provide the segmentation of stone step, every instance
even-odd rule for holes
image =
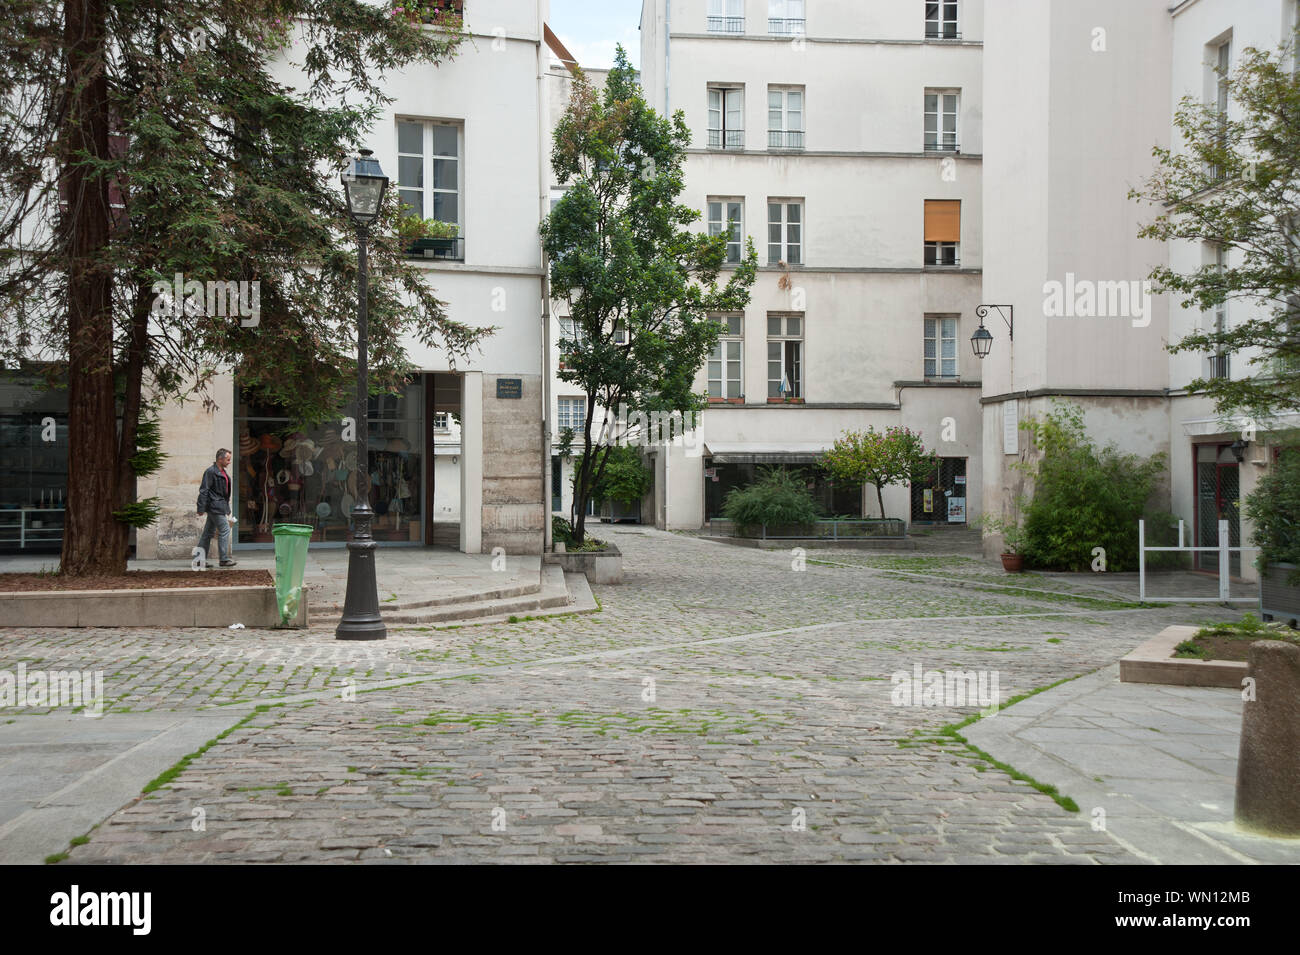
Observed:
[[[384,622],[389,625],[430,624],[447,624],[465,621],[486,622],[521,614],[542,615],[593,610],[597,608],[583,575],[566,575],[559,566],[546,565],[541,568],[541,583],[533,592],[494,598],[486,594],[421,607],[381,608]],[[341,616],[341,608],[333,613],[311,613],[310,624],[314,628],[336,625]]]
[[[390,611],[400,613],[425,608],[465,604],[474,602],[506,599],[538,594],[544,589],[540,577],[537,582],[529,582],[468,594],[454,594],[390,603],[381,603],[381,609],[387,618]],[[323,604],[317,607],[313,604],[312,611],[313,621],[319,614],[321,618],[342,616],[343,604]]]

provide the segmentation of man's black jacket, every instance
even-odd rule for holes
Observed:
[[[197,502],[198,513],[230,514],[230,488],[227,477],[223,477],[217,465],[213,463],[204,473]]]

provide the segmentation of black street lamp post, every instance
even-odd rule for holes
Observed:
[[[369,503],[368,421],[368,269],[367,246],[369,228],[378,216],[388,181],[370,150],[362,150],[342,178],[349,212],[357,226],[358,252],[358,345],[356,403],[357,470],[357,497],[352,511],[353,535],[348,544],[349,558],[345,603],[342,617],[336,629],[336,639],[361,640],[384,639],[387,635],[378,604],[375,558],[376,545],[371,532],[373,513]]]

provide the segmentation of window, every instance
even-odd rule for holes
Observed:
[[[954,267],[959,265],[960,221],[960,200],[924,200],[924,265],[928,267]]]
[[[739,34],[744,32],[744,0],[709,0],[707,23],[708,32]]]
[[[802,377],[802,316],[769,314],[767,343],[768,355],[768,399],[803,398]]]
[[[769,34],[784,35],[799,35],[805,32],[804,0],[769,0],[769,9],[768,30]]]
[[[802,200],[768,200],[768,254],[769,264],[803,265]]]
[[[804,97],[803,88],[768,87],[768,120],[769,130],[768,147],[778,149],[802,149],[804,145]]]
[[[743,316],[739,315],[716,316],[723,329],[709,357],[707,365],[708,393],[709,398],[727,399],[743,398]]]
[[[621,320],[616,320],[613,330],[613,340],[616,345],[627,345],[629,340],[628,331],[625,323]]]
[[[398,181],[399,195],[411,214],[457,224],[461,224],[460,190],[461,127],[453,124],[418,121],[398,120],[397,125],[398,151]]]
[[[1218,121],[1217,144],[1220,149],[1226,148],[1227,138],[1228,102],[1228,77],[1231,60],[1231,44],[1229,40],[1221,43],[1211,49],[1215,103]],[[1212,163],[1209,168],[1210,178],[1215,180],[1222,179],[1226,173],[1224,167]]]
[[[958,376],[957,363],[957,329],[958,321],[956,317],[935,316],[924,318],[924,377],[929,378],[954,378]]]
[[[743,217],[743,200],[735,199],[708,199],[708,232],[710,236],[721,234],[725,231],[728,236],[726,263],[740,263],[742,253]]]
[[[450,412],[434,412],[434,430],[440,432],[448,432],[450,429]]]
[[[1208,356],[1207,378],[1230,378],[1230,354],[1221,349]],[[1214,333],[1223,334],[1228,328],[1227,300],[1214,305],[1212,317]],[[1216,272],[1222,274],[1226,267],[1226,252],[1223,246],[1215,244],[1210,251],[1213,259],[1212,264]]]
[[[580,433],[585,424],[586,406],[586,399],[581,396],[562,397],[557,397],[557,425],[561,432],[567,428]]]
[[[956,151],[958,147],[957,125],[959,92],[954,90],[942,90],[926,89],[924,96],[924,151]]]
[[[559,322],[561,331],[560,342],[562,350],[568,345],[581,345],[586,341],[583,327],[570,317],[560,317]]]
[[[708,91],[708,146],[716,148],[744,148],[744,128],[743,87],[710,87]]]
[[[925,39],[960,39],[960,34],[957,29],[958,23],[958,0],[941,0],[934,2],[928,0],[925,4]]]

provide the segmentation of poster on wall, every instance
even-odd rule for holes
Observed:
[[[933,489],[928,488],[923,490],[923,513],[932,513],[934,509],[933,504]]]
[[[966,518],[966,498],[953,496],[948,498],[947,518],[949,522],[965,522]]]

